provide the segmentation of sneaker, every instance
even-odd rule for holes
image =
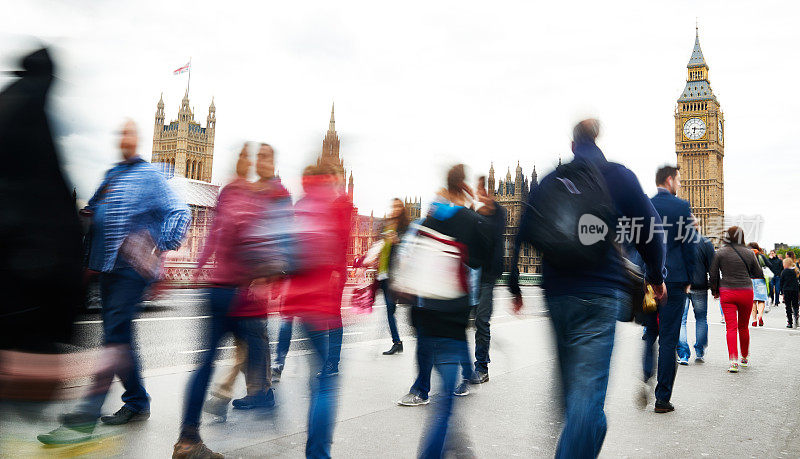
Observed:
[[[410,392],[407,394],[397,402],[398,405],[405,406],[413,406],[426,405],[429,403],[429,399],[420,397],[417,393]]]
[[[472,374],[469,380],[470,384],[481,384],[489,381],[489,377],[488,372],[478,371],[480,370],[475,370]]]
[[[274,393],[271,387],[268,391],[253,395],[248,395],[240,399],[233,400],[232,404],[234,409],[241,410],[247,410],[259,408],[271,408],[275,406]]]
[[[739,366],[738,362],[734,361],[731,361],[730,366],[728,370],[729,373],[737,373],[739,370]]]
[[[470,394],[467,381],[463,381],[462,383],[458,385],[454,391],[454,395],[457,396],[466,396]]]
[[[758,324],[757,321],[753,321],[751,324],[752,327],[757,327]]]
[[[700,356],[699,356],[695,358],[695,363],[697,364],[701,364],[705,363],[704,357]]]
[[[655,413],[666,413],[671,412],[675,410],[674,405],[669,402],[658,400],[655,403],[655,407],[654,409]]]
[[[96,424],[97,423],[93,422],[89,424],[73,425],[63,425],[45,434],[38,435],[37,438],[40,442],[46,445],[64,445],[80,443],[88,441],[94,438],[93,432]]]
[[[690,365],[689,364],[688,358],[682,357],[678,359],[678,364],[686,366],[686,365]]]
[[[395,342],[397,343],[393,343],[392,347],[388,350],[384,352],[383,351],[383,355],[392,355],[403,352],[403,343],[401,342]]]
[[[744,368],[749,366],[748,358],[742,357],[739,366]]]
[[[763,327],[764,323],[763,318],[760,318],[758,321],[758,326],[759,326]]]
[[[786,326],[786,328],[790,328],[789,329],[793,328],[793,325],[790,323],[789,322]]]
[[[172,457],[174,459],[222,459],[224,458],[223,454],[212,452],[203,442],[191,443],[180,441],[174,445]]]
[[[653,387],[648,382],[640,381],[639,384],[640,385],[636,394],[635,400],[636,404],[640,409],[645,410],[650,401],[650,398],[653,391]]]
[[[275,366],[271,367],[271,376],[272,374],[271,381],[273,383],[277,383],[280,381],[283,367],[281,366]]]
[[[211,396],[203,405],[203,411],[214,416],[221,418],[226,418],[227,414],[229,399],[225,399],[217,396]]]
[[[149,419],[150,415],[150,411],[146,410],[138,412],[134,411],[124,406],[112,415],[103,416],[100,418],[103,423],[110,425],[119,425],[126,424],[130,422],[143,421]]]

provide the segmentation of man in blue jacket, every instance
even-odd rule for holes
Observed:
[[[653,347],[657,337],[659,341],[655,412],[662,413],[674,411],[674,407],[670,402],[677,369],[677,348],[683,311],[691,281],[690,277],[695,269],[695,250],[697,234],[694,228],[694,220],[688,202],[676,196],[681,185],[680,167],[664,166],[656,172],[657,194],[651,198],[652,203],[661,218],[662,226],[652,233],[653,239],[658,239],[666,245],[667,252],[665,265],[667,272],[666,278],[667,296],[666,302],[660,303],[656,313],[645,316],[645,347],[643,365],[645,382],[649,381],[653,374],[654,360]]]
[[[599,454],[607,429],[604,408],[616,322],[631,300],[628,290],[629,279],[622,260],[616,249],[610,247],[602,261],[593,267],[575,266],[568,269],[560,269],[544,260],[542,268],[542,284],[556,339],[565,412],[564,428],[556,450],[556,458],[595,457]],[[599,132],[599,121],[592,119],[580,122],[574,129],[572,148],[576,161],[586,161],[594,165],[604,178],[618,219],[642,221],[642,234],[647,234],[661,220],[632,172],[622,165],[608,162],[595,142]],[[663,297],[665,287],[663,283],[664,244],[658,239],[636,238],[633,242],[646,267],[646,280],[654,289],[658,298]],[[533,218],[532,213],[527,209],[523,215],[513,252],[512,266],[516,266],[516,260]],[[515,312],[522,308],[522,299],[517,276],[512,272],[510,288],[514,298]],[[550,182],[558,179],[556,171],[545,177],[539,185],[531,190],[529,202]]]
[[[82,213],[92,218],[92,232],[88,268],[99,273],[103,319],[104,356],[110,363],[96,374],[92,387],[76,411],[62,415],[62,426],[37,438],[42,442],[53,445],[77,443],[92,438],[98,417],[104,424],[117,425],[148,419],[150,415],[150,399],[142,381],[138,356],[133,345],[134,339],[132,323],[137,314],[144,290],[154,279],[162,252],[179,248],[191,222],[189,207],[172,190],[161,173],[151,164],[140,157],[137,152],[138,137],[136,125],[128,120],[121,131],[120,146],[123,160],[107,172],[103,181]],[[122,396],[123,405],[115,414],[100,417],[101,410],[115,375],[119,377],[125,390]]]

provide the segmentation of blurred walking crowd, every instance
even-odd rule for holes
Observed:
[[[641,388],[634,396],[643,409],[653,402],[655,413],[673,412],[672,394],[678,365],[688,365],[691,354],[686,331],[689,308],[696,318],[695,364],[706,361],[708,295],[718,298],[725,321],[730,373],[751,365],[749,327],[763,326],[763,314],[784,301],[789,328],[798,325],[798,264],[794,253],[767,255],[735,225],[719,236],[720,249],[697,231],[689,203],[677,197],[682,184],[679,167],[665,165],[656,172],[657,195],[646,196],[636,176],[623,165],[608,161],[596,142],[601,126],[592,118],[575,125],[571,147],[574,159],[551,172],[531,190],[511,252],[514,266],[524,243],[532,244],[542,255],[542,287],[556,343],[565,422],[556,450],[556,457],[597,457],[607,430],[604,408],[616,323],[634,321],[643,325]],[[126,121],[119,135],[120,162],[111,168],[81,214],[91,230],[84,232],[60,167],[43,107],[54,72],[46,49],[25,57],[19,79],[0,93],[0,149],[4,163],[0,191],[4,204],[0,221],[0,274],[6,294],[0,316],[0,401],[55,400],[63,381],[78,376],[93,378],[79,404],[60,418],[60,426],[37,437],[45,445],[69,445],[97,439],[98,423],[121,425],[150,418],[150,403],[133,337],[133,322],[147,287],[158,279],[161,255],[180,246],[190,224],[190,209],[174,193],[160,172],[138,154],[136,124]],[[294,201],[275,173],[276,149],[261,142],[254,157],[246,144],[236,159],[235,178],[220,191],[212,225],[197,266],[211,270],[205,297],[209,317],[201,331],[204,344],[198,368],[189,379],[173,458],[218,458],[201,437],[202,412],[224,422],[229,407],[269,411],[281,402],[274,389],[286,365],[294,323],[312,345],[306,457],[330,457],[339,396],[343,330],[342,309],[347,273],[346,252],[354,211],[339,165],[319,161],[303,169],[301,197]],[[376,272],[353,291],[348,303],[369,311],[379,289],[385,301],[391,346],[383,355],[396,355],[405,351],[395,316],[398,304],[408,305],[416,337],[417,377],[398,405],[417,406],[429,404],[434,369],[443,384],[419,447],[419,457],[435,458],[460,448],[451,423],[456,397],[469,395],[471,385],[488,383],[494,288],[502,272],[507,211],[491,197],[481,176],[470,186],[464,164],[451,166],[422,219],[410,222],[402,201],[395,198],[375,244],[357,260],[355,268]],[[104,342],[99,365],[66,373],[60,362],[85,293],[86,272],[100,278]],[[231,334],[235,338],[234,365],[212,385],[212,372],[222,341]],[[108,416],[101,411],[115,377],[123,384],[122,407]],[[515,313],[524,307],[519,271],[511,268],[509,284]],[[267,317],[279,312],[281,323],[274,359],[267,335]],[[643,221],[641,237],[620,239],[621,221]],[[243,372],[247,393],[234,400],[235,380]],[[469,323],[474,322],[474,355],[469,355]]]

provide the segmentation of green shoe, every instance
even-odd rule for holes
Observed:
[[[46,445],[66,445],[80,443],[88,441],[94,438],[94,424],[68,427],[64,424],[48,433],[38,435],[37,438],[40,442]]]

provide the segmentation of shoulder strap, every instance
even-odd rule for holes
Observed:
[[[732,244],[731,249],[739,256],[740,260],[744,263],[747,270],[750,278],[753,279],[753,276],[748,264],[747,263],[741,255],[735,248]]]

